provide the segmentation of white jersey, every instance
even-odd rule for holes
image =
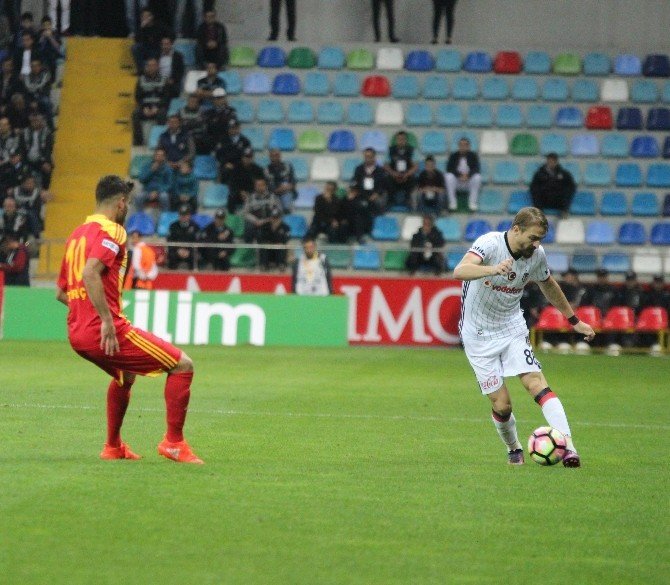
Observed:
[[[468,251],[482,258],[482,265],[494,266],[511,257],[515,260],[509,274],[491,276],[469,281],[464,281],[462,285],[462,300],[459,330],[463,338],[486,340],[500,339],[528,332],[520,305],[520,301],[524,287],[529,281],[545,281],[550,275],[544,250],[541,245],[530,258],[514,258],[508,245],[506,232],[490,232],[475,240]]]
[[[317,254],[311,260],[305,256],[297,260],[294,269],[294,292],[299,295],[303,295],[326,296],[330,294],[329,269],[325,255],[321,254]]]

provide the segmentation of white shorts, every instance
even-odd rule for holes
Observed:
[[[503,386],[505,377],[515,376],[524,373],[541,371],[541,365],[535,356],[527,334],[521,334],[516,336],[504,339],[486,340],[467,338],[462,339],[466,355],[478,381],[482,394],[490,394]]]

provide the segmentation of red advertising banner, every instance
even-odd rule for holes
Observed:
[[[351,344],[408,345],[453,345],[459,343],[458,331],[461,287],[460,282],[456,280],[335,276],[333,283],[336,293],[346,295],[349,299],[348,339]],[[261,292],[279,294],[289,294],[291,285],[289,275],[242,275],[215,273],[176,273],[160,273],[155,284],[157,289],[201,291],[220,291],[232,293],[243,293]]]

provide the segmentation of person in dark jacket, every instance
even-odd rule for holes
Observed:
[[[457,151],[451,154],[447,162],[447,168],[446,183],[449,211],[457,211],[457,200],[456,193],[458,189],[467,189],[469,193],[468,198],[468,207],[471,212],[477,211],[478,207],[478,199],[482,181],[480,171],[480,163],[478,155],[471,150],[471,145],[468,138],[464,137],[459,140]]]
[[[198,27],[196,35],[196,60],[198,67],[203,68],[205,63],[214,61],[219,69],[227,67],[229,59],[228,41],[226,28],[222,23],[216,20],[216,12],[213,10],[206,10],[204,17],[204,22]]]
[[[561,166],[556,153],[549,153],[546,157],[546,163],[535,172],[530,185],[530,191],[534,206],[543,210],[550,208],[560,210],[562,217],[566,217],[576,190],[576,185],[572,174]]]
[[[652,307],[661,307],[670,312],[670,290],[667,289],[664,282],[664,278],[662,274],[658,274],[654,275],[648,291],[643,295],[642,306],[643,308]]]
[[[391,205],[396,205],[409,206],[410,202],[410,198],[416,184],[415,175],[418,169],[418,165],[413,161],[414,153],[414,149],[408,142],[408,137],[406,131],[399,131],[396,135],[396,142],[389,148],[389,159],[384,168],[388,176],[388,197]]]
[[[226,89],[226,83],[218,74],[218,65],[214,62],[207,62],[205,66],[206,75],[198,80],[197,83],[196,93],[203,102],[204,104],[208,105],[212,103],[213,93],[216,89]],[[224,92],[223,97],[227,96]]]
[[[290,228],[282,219],[282,211],[278,208],[274,208],[271,213],[268,221],[261,226],[258,233],[257,242],[261,244],[284,245],[288,243],[290,236]],[[286,270],[287,260],[287,250],[284,248],[261,248],[259,251],[259,261],[261,269],[269,270],[274,265],[281,271]]]
[[[280,15],[280,11],[282,0],[270,0],[270,34],[267,40],[270,41],[276,41],[279,33]],[[295,41],[296,13],[296,0],[284,0],[286,6],[287,28],[287,41]]]
[[[174,49],[174,43],[171,36],[167,35],[160,40],[160,53],[158,57],[159,67],[159,72],[166,80],[166,90],[170,98],[174,98],[180,95],[182,87],[182,81],[184,76],[185,70],[184,58],[180,52]]]
[[[144,67],[144,74],[139,77],[136,85],[135,94],[136,108],[132,114],[133,130],[133,142],[135,146],[142,146],[144,142],[142,127],[142,121],[152,121],[157,124],[163,124],[166,116],[169,99],[166,80],[160,73],[157,58],[148,58]]]
[[[166,36],[170,36],[170,31],[160,22],[155,20],[154,13],[150,10],[145,8],[141,11],[140,20],[140,26],[135,37],[136,42],[131,48],[136,65],[138,75],[143,71],[146,60],[153,58],[158,59],[161,51],[161,39]]]
[[[233,118],[229,121],[227,133],[221,136],[219,145],[216,152],[216,157],[220,165],[221,179],[221,183],[228,183],[231,177],[231,173],[233,169],[241,160],[245,152],[253,148],[249,139],[241,133],[241,128],[237,119]]]
[[[445,244],[444,238],[442,232],[435,227],[433,217],[429,215],[424,215],[422,225],[419,229],[413,236],[411,242],[411,250],[406,262],[406,267],[413,276],[419,268],[425,268],[433,270],[436,275],[440,275],[444,269],[444,258],[442,250]]]
[[[158,148],[162,148],[165,151],[168,164],[174,171],[178,168],[182,162],[192,162],[195,155],[195,147],[193,139],[188,132],[184,131],[182,127],[181,120],[178,114],[173,114],[167,118],[167,129],[160,135],[159,139]]]
[[[425,166],[424,170],[420,172],[417,181],[417,187],[412,194],[412,211],[430,212],[439,215],[442,209],[446,209],[445,197],[446,195],[446,188],[444,174],[436,169],[436,165],[434,157],[430,155],[425,158]]]
[[[26,155],[26,160],[33,172],[39,175],[41,184],[44,189],[48,189],[50,185],[50,181],[53,169],[53,157],[52,157],[54,142],[53,132],[48,127],[43,115],[35,113],[30,115],[30,124],[29,128],[24,129],[21,136],[22,140],[22,147]]]
[[[361,193],[357,184],[353,181],[348,190],[346,197],[340,201],[340,214],[339,227],[337,239],[345,243],[349,238],[353,238],[360,244],[365,244],[372,228],[373,221],[369,202]]]
[[[199,231],[198,225],[191,218],[191,209],[187,204],[179,208],[179,216],[177,220],[170,225],[167,241],[171,243],[196,243]],[[173,245],[168,247],[168,268],[172,269],[176,269],[183,266],[191,271],[194,267],[194,260],[195,256],[193,247]]]
[[[11,58],[7,58],[2,63],[0,70],[0,103],[4,112],[6,105],[14,94],[20,94],[25,95],[27,91],[19,73],[14,70],[14,63]]]
[[[212,91],[212,99],[214,107],[203,111],[203,132],[199,144],[196,145],[198,154],[210,154],[215,151],[220,147],[223,137],[225,137],[233,120],[237,121],[237,114],[235,109],[227,104],[227,95],[225,89],[218,87]]]
[[[367,148],[364,152],[364,162],[356,167],[353,180],[356,184],[359,194],[369,205],[370,212],[374,216],[383,214],[385,212],[387,203],[387,175],[382,166],[377,163],[375,150],[371,148]]]
[[[340,218],[341,212],[341,201],[336,197],[337,183],[329,180],[325,185],[322,193],[317,196],[315,200],[313,217],[308,234],[311,238],[315,238],[322,234],[326,235],[330,243],[342,243]]]
[[[31,235],[32,231],[27,211],[20,209],[16,201],[13,197],[9,196],[4,198],[0,212],[0,238],[7,235],[12,235],[21,242],[26,242]]]
[[[265,174],[263,168],[256,164],[253,159],[253,150],[249,148],[244,151],[240,161],[234,165],[230,173],[229,188],[230,192],[227,204],[229,213],[234,214],[240,207],[244,206],[249,195],[254,191],[256,179],[265,179]]]
[[[199,238],[201,242],[205,243],[220,244],[232,244],[234,239],[233,231],[225,224],[226,216],[226,211],[220,208],[215,214],[213,222],[208,225],[200,234]],[[230,257],[234,249],[230,248],[213,247],[211,248],[201,248],[201,269],[208,264],[211,264],[214,270],[219,270],[226,271],[230,269]]]
[[[30,257],[26,245],[22,243],[13,233],[7,233],[3,238],[0,244],[0,272],[4,273],[5,284],[12,286],[30,286],[29,271]]]
[[[266,169],[266,174],[269,180],[269,189],[280,199],[284,213],[291,213],[293,206],[293,201],[297,197],[296,186],[295,172],[292,164],[282,160],[280,149],[271,149],[269,152],[269,163]]]

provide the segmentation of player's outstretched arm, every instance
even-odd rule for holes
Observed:
[[[113,318],[105,297],[101,274],[106,267],[99,259],[93,258],[88,258],[83,271],[83,281],[90,300],[101,319],[101,337],[100,348],[104,350],[106,355],[113,355],[119,350],[119,346],[113,322]]]
[[[507,274],[511,268],[514,261],[509,257],[495,266],[483,265],[481,256],[468,252],[454,270],[453,277],[459,280],[467,281],[474,280],[490,276]]]
[[[551,304],[559,310],[570,322],[576,332],[584,335],[585,341],[590,341],[595,337],[595,333],[591,326],[581,321],[575,316],[572,308],[565,296],[559,285],[553,277],[549,276],[544,282],[537,282],[543,294]]]

